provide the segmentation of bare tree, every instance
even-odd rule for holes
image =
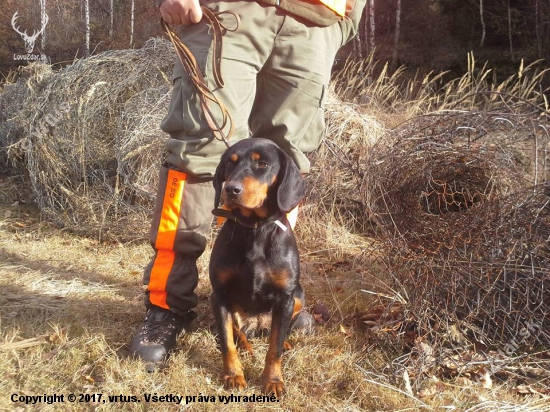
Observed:
[[[41,26],[42,27],[44,28],[42,33],[41,44],[41,53],[44,53],[46,46],[46,32],[45,28],[47,24],[48,20],[48,17],[46,13],[46,0],[40,0],[40,4]]]
[[[89,0],[84,0],[85,12],[85,55],[88,56],[90,55],[90,13]]]
[[[512,18],[511,11],[510,0],[507,0],[507,4],[508,22],[508,30],[509,42],[510,52],[512,60],[515,60],[514,55],[513,47],[512,34]]]
[[[360,32],[354,37],[353,43],[354,51],[354,55],[357,60],[363,60],[363,55],[362,50],[363,52],[363,47],[362,45],[363,39]]]
[[[402,0],[397,0],[396,14],[395,19],[395,27],[394,40],[392,58],[391,66],[394,70],[397,61],[398,53],[399,40],[401,27],[401,18],[402,4]]]
[[[479,6],[480,20],[482,28],[482,34],[479,47],[482,48],[484,45],[486,34],[486,28],[484,16],[484,11],[483,0],[479,0]]]
[[[133,47],[134,37],[134,32],[135,12],[135,0],[132,0],[131,3],[131,19],[130,38],[130,47]]]
[[[542,40],[540,16],[540,0],[535,0],[535,32],[537,41],[537,45],[538,57],[541,58],[542,56]]]
[[[369,53],[373,52],[375,48],[375,0],[369,0],[368,6],[369,8],[369,24],[370,28],[369,33]]]
[[[114,0],[110,0],[110,23],[109,36],[109,40],[112,41],[114,32]]]
[[[366,6],[363,10],[358,28],[357,34],[354,39],[354,55],[357,60],[363,60],[368,53],[368,11]]]

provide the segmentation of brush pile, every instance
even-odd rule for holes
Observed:
[[[418,322],[421,332],[439,336],[453,324],[474,341],[505,350],[509,355],[522,351],[533,352],[550,346],[550,142],[548,117],[515,108],[507,112],[447,112],[431,116],[418,117],[397,129],[370,150],[364,162],[362,186],[362,200],[387,247],[385,263],[394,283],[392,289],[402,291],[408,303],[407,308]]]

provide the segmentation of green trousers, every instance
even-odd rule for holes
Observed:
[[[226,86],[217,89],[212,73],[212,29],[204,19],[200,23],[182,28],[180,34],[182,41],[193,53],[210,88],[231,114],[235,128],[230,143],[249,137],[259,137],[271,139],[293,159],[302,173],[309,173],[310,164],[305,154],[318,148],[324,135],[324,104],[333,64],[337,50],[355,35],[364,3],[359,1],[350,17],[327,27],[317,27],[291,15],[276,7],[249,0],[206,0],[201,3],[215,12],[230,10],[240,16],[239,30],[225,32],[223,38],[222,73]],[[222,141],[215,139],[206,121],[196,92],[178,60],[174,69],[172,98],[168,113],[161,125],[161,129],[168,133],[166,168],[183,172],[187,177],[179,204],[185,205],[172,212],[180,215],[172,246],[158,240],[160,231],[175,225],[163,225],[162,218],[172,199],[166,198],[167,172],[163,169],[151,233],[151,242],[156,251],[155,258],[144,274],[144,283],[155,296],[166,294],[165,304],[153,303],[180,312],[190,310],[195,304],[193,290],[198,282],[194,261],[204,249],[211,220],[208,211],[214,207],[213,187],[206,188],[204,181],[210,180],[226,147]],[[175,264],[164,274],[166,281],[158,282],[159,270],[154,270],[155,259],[160,260],[158,244],[170,248],[175,252],[174,262],[192,262],[192,264]],[[220,19],[223,25],[229,28],[236,26],[235,17],[225,13]],[[211,105],[215,115],[219,115],[215,106]]]

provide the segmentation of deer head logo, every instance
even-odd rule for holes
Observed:
[[[25,47],[28,54],[32,53],[34,49],[36,40],[44,31],[49,19],[46,14],[43,25],[39,31],[34,31],[33,35],[29,36],[26,30],[23,32],[20,31],[18,27],[16,27],[16,21],[18,17],[18,11],[16,11],[12,18],[12,21],[11,21],[13,29],[21,36],[25,43]]]

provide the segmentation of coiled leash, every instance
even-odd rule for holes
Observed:
[[[223,141],[228,148],[230,146],[229,141],[233,133],[234,125],[231,115],[223,104],[208,87],[194,56],[189,49],[172,30],[165,21],[161,18],[161,24],[164,30],[174,47],[177,55],[197,92],[205,118],[216,139]],[[207,19],[211,26],[213,34],[212,55],[212,64],[214,81],[219,89],[224,87],[221,69],[222,57],[222,42],[223,30],[233,32],[237,30],[240,24],[240,20],[238,15],[231,11],[213,12],[204,6],[201,6],[203,14],[203,19]],[[225,26],[220,22],[218,17],[224,14],[230,14],[235,18],[236,24],[234,28],[229,28]],[[209,102],[218,106],[221,112],[221,126],[215,118],[209,106]],[[227,133],[223,132],[226,127],[230,127]]]

